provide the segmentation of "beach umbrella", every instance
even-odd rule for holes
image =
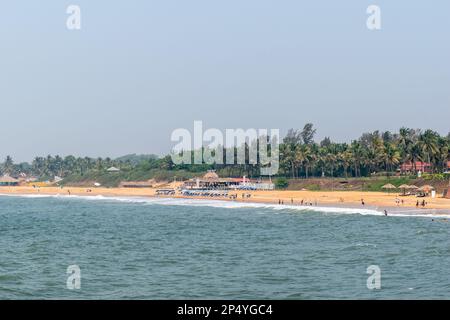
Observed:
[[[425,185],[421,187],[420,186],[419,190],[428,193],[432,190],[434,189],[434,187],[430,185]]]
[[[406,190],[411,188],[410,187],[410,186],[406,184],[402,184],[404,185],[401,185],[397,188],[402,189],[403,189],[403,193],[404,195],[406,194]]]
[[[409,189],[416,191],[415,190],[419,189],[420,188],[414,185],[411,185],[410,184]]]
[[[389,190],[396,189],[396,187],[392,184],[388,183],[390,184],[387,184],[381,187],[383,189]]]

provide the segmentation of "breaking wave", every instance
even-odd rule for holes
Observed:
[[[130,197],[110,196],[103,196],[99,195],[93,196],[68,195],[22,194],[0,194],[0,196],[31,198],[51,198],[71,200],[102,201],[112,201],[116,202],[155,205],[181,206],[202,207],[209,207],[229,209],[250,208],[256,208],[269,209],[277,211],[285,211],[316,212],[330,214],[354,214],[363,215],[384,216],[384,211],[375,209],[325,206],[310,206],[288,205],[283,205],[264,203],[231,201],[223,200],[199,199],[177,198]],[[416,217],[439,218],[450,218],[450,213],[440,213],[436,210],[427,210],[425,214],[423,210],[407,209],[402,210],[398,209],[390,211],[388,217]]]

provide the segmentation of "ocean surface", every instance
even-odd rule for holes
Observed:
[[[356,299],[425,299],[450,297],[450,222],[445,218],[439,217],[407,215],[385,217],[377,211],[357,209],[275,206],[204,200],[84,197],[30,196],[26,197],[0,196],[0,299]],[[367,286],[367,267],[377,265],[381,272],[381,288],[370,290]],[[67,289],[68,276],[67,268],[76,264],[80,269],[80,289]]]

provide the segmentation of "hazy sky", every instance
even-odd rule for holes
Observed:
[[[202,120],[207,128],[281,128],[283,133],[290,127],[299,128],[312,121],[318,129],[318,138],[330,136],[339,141],[348,141],[371,129],[396,130],[402,126],[430,128],[446,134],[450,129],[450,4],[449,0],[421,1],[310,0],[205,0],[113,1],[109,0],[33,1],[14,0],[2,2],[0,13],[0,158],[10,154],[17,161],[30,160],[36,155],[58,154],[62,155],[117,156],[129,153],[167,153],[174,144],[170,140],[171,131],[180,127],[192,129],[194,120]],[[82,30],[69,32],[66,27],[66,9],[71,3],[81,6]],[[372,32],[366,28],[366,9],[371,3],[381,6],[382,30]]]

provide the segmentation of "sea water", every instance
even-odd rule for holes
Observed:
[[[282,206],[206,200],[141,198],[117,198],[37,195],[33,196],[0,196],[0,299],[336,299],[391,299],[448,298],[450,291],[450,224],[445,217],[409,214],[405,213],[386,217],[378,211],[367,209],[358,209]],[[369,266],[378,266],[380,271],[380,289],[368,289]],[[68,286],[68,266],[79,266],[79,289]]]

